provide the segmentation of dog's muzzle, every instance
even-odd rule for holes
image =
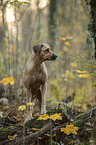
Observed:
[[[57,54],[53,53],[53,54],[50,58],[46,59],[50,61],[51,60],[55,60],[57,58]]]
[[[54,53],[52,57],[50,58],[53,60],[55,60],[57,58],[57,54]]]

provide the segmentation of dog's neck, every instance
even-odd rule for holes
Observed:
[[[41,65],[43,61],[38,57],[40,56],[37,56],[34,52],[33,57],[33,61],[36,66],[40,66]]]
[[[45,63],[39,60],[41,59],[33,52],[32,57],[31,56],[32,67],[36,68],[37,69],[43,68],[42,67],[42,63]]]

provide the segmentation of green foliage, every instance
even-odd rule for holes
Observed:
[[[50,88],[50,92],[52,96],[56,97],[56,100],[59,101],[62,99],[61,95],[61,91],[58,87],[53,84],[51,84]]]
[[[26,1],[22,1],[22,2],[18,0],[12,0],[14,1],[8,0],[4,3],[12,5],[16,4],[19,5],[25,4],[29,4],[30,3]]]

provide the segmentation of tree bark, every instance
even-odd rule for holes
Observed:
[[[92,21],[92,30],[91,30],[93,34],[94,41],[95,45],[94,52],[94,57],[96,60],[96,0],[90,0],[91,11]]]
[[[56,22],[56,14],[57,4],[57,0],[50,0],[49,9],[49,35],[50,39],[49,37],[50,41],[49,39],[50,42],[49,43],[53,50],[54,47],[55,41],[55,36]]]

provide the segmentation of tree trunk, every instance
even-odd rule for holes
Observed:
[[[50,42],[49,43],[52,48],[54,48],[55,40],[55,36],[56,22],[56,12],[57,4],[57,0],[50,0],[49,11],[49,35],[50,39],[49,37],[50,41],[49,39]]]
[[[95,45],[94,52],[94,57],[96,60],[96,0],[90,0],[91,11],[92,21],[92,27],[91,31],[92,31]]]

